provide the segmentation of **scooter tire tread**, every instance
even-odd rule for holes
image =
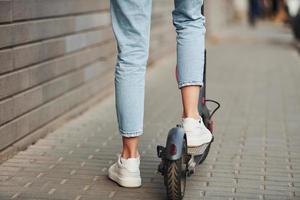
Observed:
[[[168,160],[166,163],[166,172],[165,176],[166,180],[165,180],[167,191],[167,199],[170,200],[181,200],[183,197],[181,193],[181,160],[182,158],[174,161],[172,161]]]

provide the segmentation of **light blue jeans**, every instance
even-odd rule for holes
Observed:
[[[116,110],[119,130],[121,135],[125,137],[135,137],[143,134],[144,108],[145,84],[145,75],[149,49],[150,27],[151,20],[152,0],[110,0],[110,10],[111,14],[113,31],[117,42],[118,55],[115,70],[115,88]],[[173,21],[177,34],[177,54],[178,76],[178,89],[190,85],[203,85],[204,50],[205,44],[205,18],[201,13],[201,8],[204,0],[174,0],[175,8],[172,13]]]

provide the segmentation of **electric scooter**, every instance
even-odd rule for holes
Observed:
[[[164,176],[164,185],[166,186],[167,196],[167,200],[181,200],[184,196],[185,191],[186,187],[186,178],[192,175],[195,171],[196,166],[204,162],[209,152],[210,146],[214,139],[214,135],[210,143],[204,144],[198,147],[190,148],[187,147],[187,138],[182,125],[178,124],[174,128],[170,129],[167,138],[166,145],[165,147],[160,145],[157,146],[157,156],[162,159],[158,167],[158,172]],[[199,113],[203,120],[204,125],[213,133],[213,124],[212,117],[215,113],[220,107],[220,104],[214,100],[206,99],[206,49],[205,51],[205,56],[203,80],[203,85],[200,92],[199,97],[199,102],[198,107]],[[216,104],[216,106],[213,110],[209,110],[207,106],[208,102]],[[178,71],[176,65],[176,77],[178,81]],[[203,8],[202,6],[202,14],[203,12]]]

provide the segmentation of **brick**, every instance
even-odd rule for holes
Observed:
[[[44,100],[42,91],[40,87],[37,87],[19,94],[13,97],[14,101],[14,114],[13,118],[15,118],[25,113],[38,106],[42,104]]]
[[[0,74],[6,72],[11,71],[13,68],[13,59],[12,50],[10,49],[6,49],[4,50],[0,50]]]
[[[10,22],[12,19],[12,10],[11,6],[12,2],[11,0],[4,0],[0,1],[0,23],[3,22]]]
[[[13,36],[12,25],[8,24],[10,25],[0,25],[0,48],[7,47],[7,46],[11,46],[13,43]]]
[[[6,74],[2,76],[0,76],[0,100],[3,98],[8,96],[14,93],[22,90],[28,87],[29,83],[29,77],[28,73],[22,73],[22,71],[19,71],[15,73]]]
[[[8,99],[7,99],[3,101],[0,101],[0,125],[7,121],[7,119],[9,120],[13,118],[14,114],[14,102],[12,98]]]
[[[110,13],[106,11],[105,12],[89,14],[87,15],[83,15],[77,16],[74,18],[75,30],[73,31],[80,31],[93,28],[105,26],[109,26],[111,24]]]
[[[22,0],[15,0],[13,6],[14,13],[13,14],[13,20],[19,20],[39,18],[56,16],[63,15],[68,15],[82,13],[87,12],[91,12],[108,9],[110,3],[105,0],[90,0],[88,4],[83,0],[57,0],[49,2],[45,2],[40,0],[30,0],[26,1]]]

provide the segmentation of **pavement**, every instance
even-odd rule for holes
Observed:
[[[300,57],[292,44],[291,33],[285,28],[268,24],[261,24],[254,30],[241,26],[236,26],[224,31],[218,40],[208,41],[207,97],[221,102],[221,109],[216,114],[214,120],[215,127],[214,132],[215,138],[206,161],[196,169],[196,173],[187,179],[187,187],[185,199],[279,199],[300,199],[300,89]],[[147,72],[146,89],[144,134],[141,139],[140,150],[142,155],[141,168],[143,186],[138,189],[129,189],[120,187],[107,179],[107,168],[116,160],[116,156],[120,151],[121,143],[117,128],[114,95],[109,96],[78,117],[66,123],[61,127],[0,165],[0,200],[10,199],[35,200],[51,199],[55,200],[108,199],[123,200],[130,199],[157,200],[166,198],[163,177],[156,171],[159,160],[156,156],[156,144],[164,144],[168,130],[176,125],[180,120],[181,106],[180,92],[177,88],[174,74],[175,52],[158,60],[154,64]]]

